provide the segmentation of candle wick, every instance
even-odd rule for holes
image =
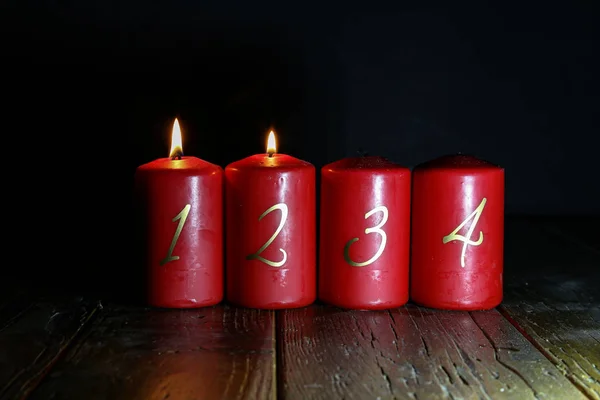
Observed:
[[[275,152],[268,152],[268,156],[269,158],[273,157],[274,153]]]
[[[178,149],[172,157],[172,160],[181,160],[182,158],[183,153],[182,151]]]

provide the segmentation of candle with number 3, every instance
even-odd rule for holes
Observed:
[[[315,169],[312,164],[284,154],[276,154],[275,137],[271,131],[267,146],[267,153],[254,155],[230,164],[225,168],[226,212],[226,297],[229,302],[246,307],[264,309],[276,309],[300,307],[311,304],[316,298],[316,218]]]
[[[319,298],[324,302],[345,308],[370,310],[391,308],[403,305],[408,301],[410,228],[410,170],[381,157],[359,157],[344,159],[324,166],[321,171],[321,196],[319,270]]]
[[[418,166],[413,171],[412,216],[411,299],[416,303],[433,308],[463,310],[491,309],[502,301],[503,277],[504,193],[504,169],[471,156],[463,155],[443,156]]]
[[[136,189],[142,214],[145,255],[148,283],[148,303],[153,306],[171,308],[189,308],[213,305],[219,303],[223,296],[223,171],[221,167],[195,157],[183,156],[179,123],[176,119],[173,127],[170,157],[156,160],[138,167],[136,171]]]

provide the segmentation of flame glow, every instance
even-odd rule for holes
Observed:
[[[172,134],[170,154],[170,157],[172,157],[183,154],[182,143],[182,138],[180,126],[178,121],[176,117],[173,125]]]
[[[267,145],[267,153],[272,154],[272,153],[276,153],[276,143],[275,136],[273,131],[270,131],[268,138]]]

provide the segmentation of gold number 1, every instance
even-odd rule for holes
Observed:
[[[185,223],[191,207],[191,205],[187,204],[178,215],[173,218],[172,222],[179,220],[178,226],[177,227],[166,257],[159,262],[161,266],[171,261],[179,260],[180,256],[172,256],[176,244],[182,231],[183,227]]]
[[[479,238],[476,242],[470,239],[484,209],[487,199],[484,198],[474,212],[469,215],[455,230],[448,235],[443,237],[443,243],[445,244],[451,241],[457,240],[463,242],[463,245],[461,255],[461,267],[465,268],[465,257],[467,245],[478,246],[483,242],[484,237],[482,231],[479,232]],[[471,218],[473,220],[467,232],[467,237],[457,234],[466,224]]]

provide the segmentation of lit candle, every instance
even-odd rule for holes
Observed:
[[[350,309],[383,309],[401,306],[408,301],[410,229],[410,170],[381,157],[359,157],[344,159],[324,166],[321,171],[321,200],[319,266],[319,299],[327,303]]]
[[[226,299],[232,303],[250,308],[275,309],[309,306],[316,298],[316,218],[315,169],[313,165],[288,155],[277,153],[274,132],[269,133],[267,153],[254,155],[230,164],[225,168],[226,216]]]
[[[455,155],[442,157],[417,166],[413,172],[412,211],[411,298],[414,302],[429,307],[443,309],[468,310],[491,309],[502,301],[504,214],[504,169],[471,156]]]
[[[184,156],[179,123],[176,118],[173,127],[170,157],[158,159],[137,168],[135,177],[137,194],[144,224],[145,254],[148,278],[148,302],[153,306],[175,308],[187,308],[207,306],[219,303],[223,297],[223,171],[221,167],[195,157]]]

